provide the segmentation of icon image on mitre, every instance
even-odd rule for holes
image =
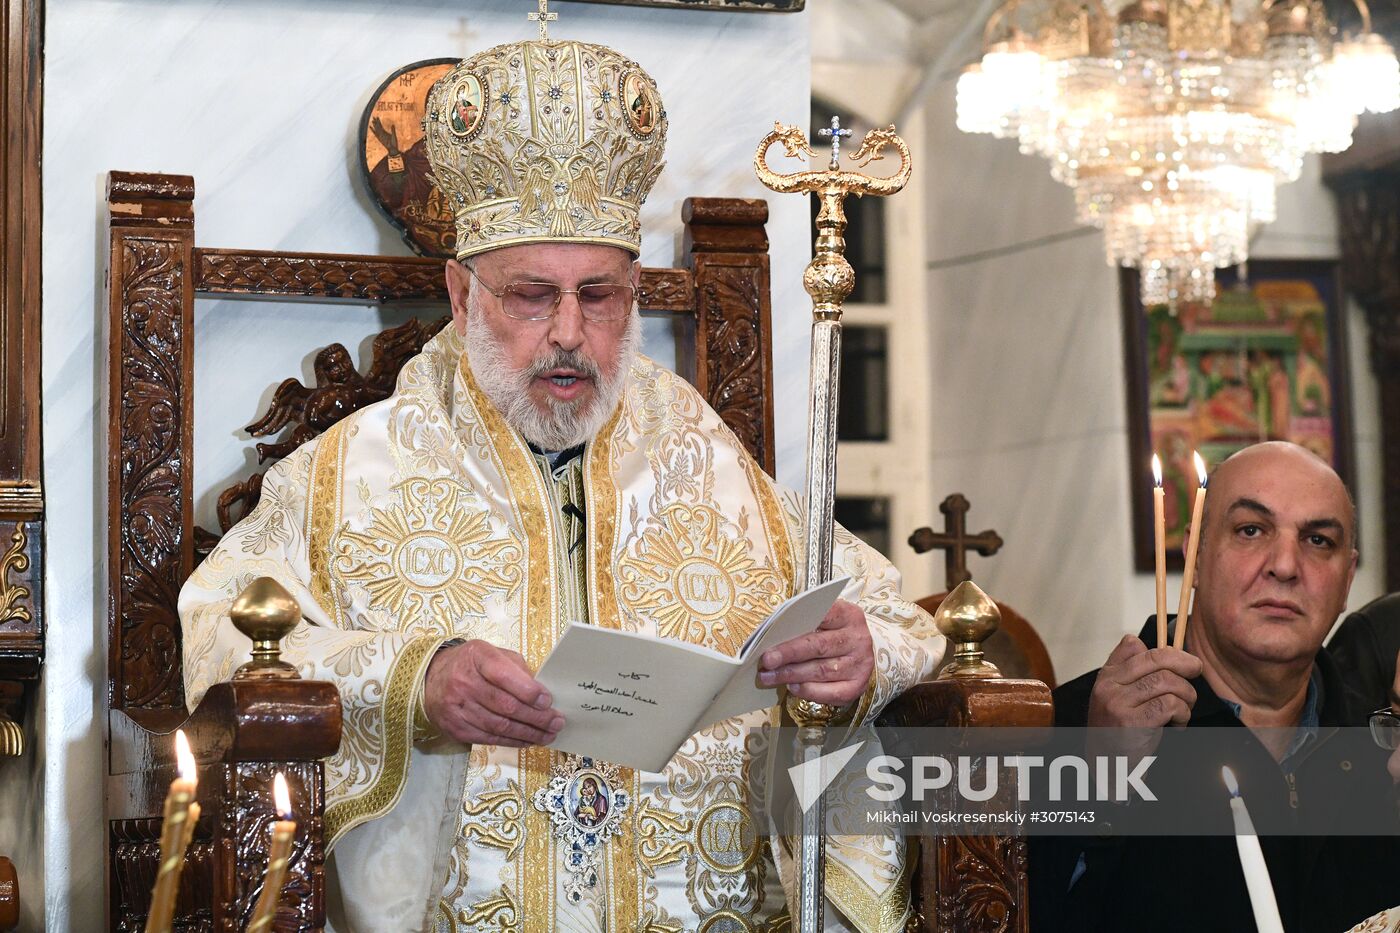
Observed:
[[[450,108],[448,114],[448,120],[452,133],[460,137],[471,137],[482,123],[484,94],[481,81],[476,75],[468,73],[455,82],[450,93]]]
[[[633,132],[642,136],[648,136],[656,129],[659,106],[655,98],[653,89],[639,72],[629,72],[622,81],[622,95],[625,106],[624,113]]]

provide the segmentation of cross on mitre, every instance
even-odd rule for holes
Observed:
[[[974,551],[982,556],[993,556],[1004,542],[994,530],[987,530],[975,535],[969,535],[966,530],[966,515],[971,506],[968,499],[959,492],[944,499],[939,508],[945,516],[945,530],[939,534],[929,527],[918,528],[907,541],[917,554],[940,548],[946,551],[946,586],[950,590],[971,578],[966,562],[967,551]]]
[[[549,12],[548,8],[549,0],[538,0],[538,12],[528,14],[529,21],[538,22],[540,34],[540,41],[549,42],[548,29],[548,23],[558,19],[558,13]]]
[[[834,115],[831,119],[831,124],[829,128],[823,128],[818,131],[818,135],[831,138],[831,145],[832,151],[830,165],[831,170],[838,168],[841,148],[841,139],[851,137],[853,132],[849,129],[843,129],[840,125],[840,115]]]

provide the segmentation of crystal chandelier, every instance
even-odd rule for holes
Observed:
[[[1357,0],[1361,32],[1339,35],[1318,0],[1254,0],[1245,9],[1230,0],[1137,0],[1128,5],[1102,0],[1008,0],[986,24],[983,58],[964,71],[957,84],[957,120],[960,130],[1019,139],[1021,150],[1048,158],[1053,177],[1075,189],[1078,220],[1106,230],[1108,262],[1140,269],[1144,305],[1214,299],[1214,269],[1245,262],[1252,232],[1275,218],[1275,186],[1298,178],[1305,153],[1347,149],[1359,113],[1400,108],[1400,66],[1388,41],[1372,32],[1365,0]]]

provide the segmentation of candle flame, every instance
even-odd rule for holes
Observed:
[[[1239,787],[1233,771],[1226,765],[1221,771],[1223,779],[1231,796],[1231,797],[1240,797]]]
[[[1151,463],[1155,486],[1160,487],[1163,485],[1161,462],[1159,457],[1155,452],[1152,456]]]
[[[275,808],[284,821],[292,818],[292,812],[288,788],[284,775],[280,771],[275,775],[273,792]]]
[[[188,741],[183,730],[177,730],[175,741],[178,769],[181,779],[189,781],[193,783],[197,781],[196,763]]]
[[[1200,486],[1204,488],[1207,484],[1207,471],[1205,462],[1197,451],[1193,451],[1193,458]]]

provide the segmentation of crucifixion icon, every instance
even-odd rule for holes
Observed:
[[[528,19],[532,22],[537,22],[539,27],[541,41],[549,42],[548,23],[558,19],[558,14],[548,11],[549,0],[538,0],[538,12],[528,14]]]

